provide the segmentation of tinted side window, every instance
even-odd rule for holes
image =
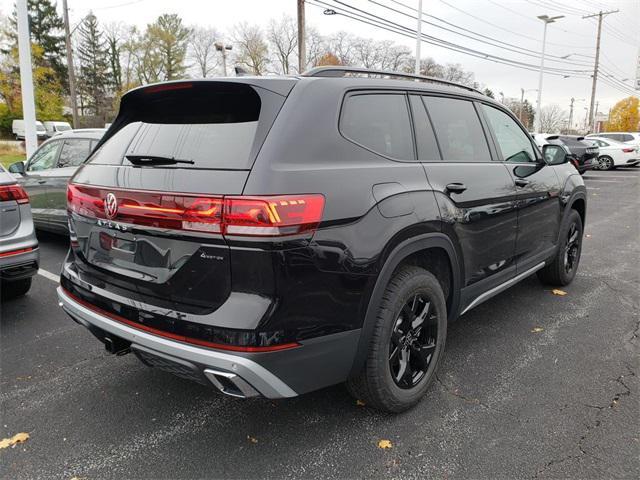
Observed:
[[[424,106],[420,97],[415,95],[410,95],[410,102],[413,118],[416,137],[417,150],[419,160],[440,160],[441,158],[434,132]]]
[[[405,160],[414,159],[413,144],[411,133],[411,128],[405,95],[399,94],[359,94],[349,96],[345,101],[340,125],[340,129],[343,135],[353,141],[377,153],[394,158]]]
[[[55,166],[57,155],[61,142],[59,141],[53,141],[42,146],[32,157],[27,168],[27,171],[39,171],[51,169]]]
[[[90,151],[90,141],[86,139],[66,139],[62,148],[58,162],[58,167],[63,168],[61,167],[80,166],[87,158]]]
[[[528,137],[513,119],[505,113],[495,108],[483,104],[482,107],[495,136],[504,161],[511,162],[536,162],[536,156],[532,145]]]
[[[423,97],[429,112],[443,157],[445,161],[477,162],[490,161],[491,157],[488,145],[483,129],[472,102],[463,100],[441,97]]]
[[[623,137],[622,141],[624,142],[633,141],[634,139],[635,138],[631,135],[629,134],[625,134],[621,136]]]

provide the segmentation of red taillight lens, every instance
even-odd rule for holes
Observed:
[[[185,194],[170,194],[141,191],[123,191],[78,185],[69,185],[67,193],[69,210],[84,216],[94,217],[132,224],[179,230],[187,230],[222,234],[232,236],[282,236],[298,234],[315,230],[321,221],[324,205],[324,196],[316,194],[249,197],[236,196],[213,197]],[[117,212],[109,218],[105,210],[105,197],[111,192],[117,197]]]
[[[257,197],[225,197],[224,225],[226,235],[272,236],[291,235],[316,229],[321,219],[324,205],[324,197],[320,195],[285,195],[281,196]]]
[[[29,198],[26,192],[20,185],[15,184],[11,185],[0,186],[0,201],[9,201],[13,200],[20,204],[24,204],[29,203]]]
[[[633,148],[624,148],[621,150],[625,153],[631,153],[635,151],[635,149]]]

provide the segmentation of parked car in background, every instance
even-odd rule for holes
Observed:
[[[602,132],[600,133],[595,133],[587,135],[586,138],[596,137],[608,139],[613,140],[620,142],[634,145],[640,147],[640,132]]]
[[[22,119],[14,119],[12,122],[12,132],[17,140],[25,140],[25,121]],[[47,136],[47,132],[42,122],[36,120],[36,134],[38,139],[45,139]]]
[[[89,129],[85,130],[72,130],[58,134],[42,144],[27,162],[16,162],[9,167],[9,171],[15,175],[30,197],[33,217],[36,228],[63,234],[68,233],[66,209],[66,191],[69,178],[74,174],[76,170],[87,158],[104,133],[104,129]]]
[[[541,152],[516,117],[506,107],[470,87],[436,79],[344,67],[320,67],[297,77],[247,77],[181,81],[140,87],[122,96],[118,117],[90,158],[79,168],[69,183],[68,204],[71,247],[62,269],[58,293],[61,307],[76,321],[86,327],[114,354],[134,353],[145,363],[209,385],[232,397],[290,397],[345,381],[353,395],[370,406],[397,413],[418,403],[434,380],[443,355],[448,323],[535,272],[545,284],[566,285],[574,279],[579,263],[587,201],[585,184],[559,145],[545,145]]]
[[[32,276],[37,273],[39,262],[39,252],[33,224],[28,195],[22,187],[16,183],[15,178],[0,165],[0,292],[3,299],[10,298],[26,294],[30,288]]]
[[[623,166],[634,166],[640,163],[640,147],[630,144],[620,142],[606,138],[592,136],[586,138],[585,141],[590,141],[599,147],[599,156],[598,158],[599,164],[597,168],[601,170],[610,170],[616,167]]]
[[[50,138],[59,133],[71,130],[72,128],[68,122],[64,121],[44,121],[43,123],[46,130],[47,136]]]

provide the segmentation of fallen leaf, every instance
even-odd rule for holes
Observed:
[[[356,399],[356,405],[359,406],[363,406],[367,405],[363,401],[358,399],[357,401]]]
[[[540,327],[536,327],[531,330],[532,333],[539,333],[544,331],[544,329]]]
[[[258,442],[258,440],[256,438],[249,435],[247,435],[247,439],[252,443],[257,444]]]
[[[563,296],[567,295],[567,292],[559,289],[553,289],[552,292],[555,295],[559,296]]]
[[[388,449],[392,448],[392,444],[391,441],[384,439],[383,439],[378,442],[378,447],[381,449]]]
[[[13,437],[0,440],[0,449],[6,448],[13,445],[24,442],[29,438],[29,434],[24,432],[15,434]]]

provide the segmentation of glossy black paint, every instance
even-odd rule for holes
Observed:
[[[488,103],[514,117],[499,104],[483,96],[451,88],[402,81],[353,78],[302,78],[273,83],[274,79],[238,79],[281,98],[271,102],[278,115],[256,150],[252,170],[200,170],[196,172],[178,168],[138,168],[120,165],[83,165],[71,180],[76,183],[110,188],[196,193],[211,195],[253,195],[322,193],[325,198],[323,220],[315,234],[275,240],[198,234],[130,226],[125,232],[72,213],[72,247],[62,272],[62,285],[78,297],[132,321],[177,334],[230,345],[267,346],[290,341],[313,342],[325,336],[351,332],[358,341],[349,341],[353,351],[341,356],[340,374],[325,376],[325,380],[297,379],[299,392],[338,382],[361,367],[379,300],[394,269],[403,262],[431,252],[443,256],[450,277],[446,286],[448,317],[453,321],[474,298],[540,261],[550,258],[558,247],[559,225],[570,208],[586,210],[585,186],[572,165],[547,166],[540,157],[536,163],[517,164],[502,161],[487,123],[481,118],[492,157],[471,162],[454,162],[447,159],[419,158],[417,145],[412,160],[399,161],[372,152],[341,135],[339,126],[343,98],[351,91],[392,92],[410,94],[447,96]],[[100,234],[130,244],[138,254],[104,252],[100,245]],[[118,119],[105,137],[103,142],[127,121]],[[285,375],[285,359],[272,368]],[[309,361],[308,367],[320,371],[323,365]],[[201,257],[202,251],[215,258],[215,262]],[[286,359],[287,352],[278,352],[277,358]],[[139,90],[135,101],[142,101]],[[447,188],[455,184],[465,188]],[[272,354],[260,354],[261,360]]]

